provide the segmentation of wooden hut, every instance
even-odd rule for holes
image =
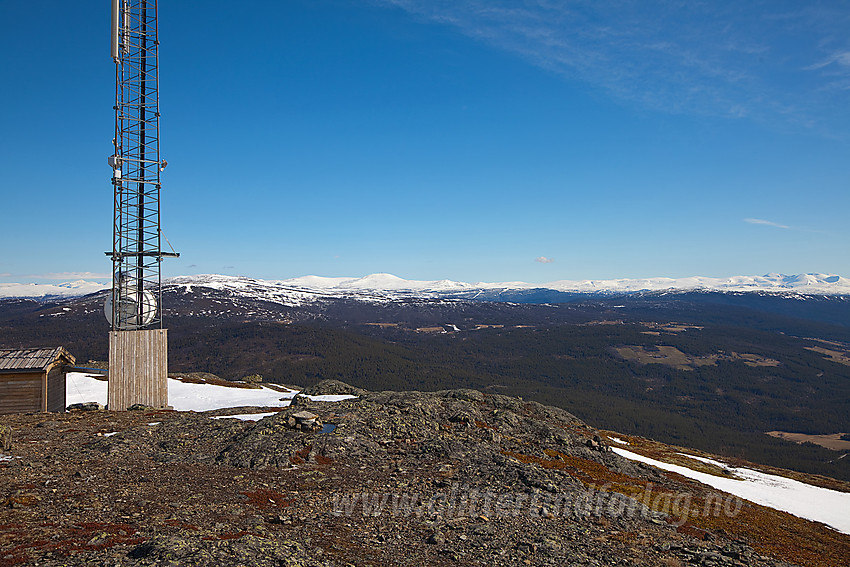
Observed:
[[[66,400],[66,382],[65,369],[75,365],[75,358],[62,347],[55,348],[10,350],[0,350],[0,414],[35,412],[61,412],[65,410]]]

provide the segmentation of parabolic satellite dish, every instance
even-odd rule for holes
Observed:
[[[148,290],[144,290],[141,294],[141,309],[139,309],[139,294],[133,287],[126,290],[122,290],[121,297],[119,301],[119,321],[132,328],[138,328],[150,324],[156,314],[157,304],[154,294]],[[104,312],[111,327],[113,324],[113,293],[107,295],[104,307]]]

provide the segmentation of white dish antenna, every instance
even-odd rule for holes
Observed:
[[[151,323],[156,316],[157,306],[156,299],[154,295],[151,291],[145,290],[140,295],[133,287],[122,291],[118,307],[120,322],[132,328],[141,328]],[[104,313],[111,327],[113,325],[113,294],[109,293],[107,296],[104,306]],[[141,309],[138,307],[141,300]]]

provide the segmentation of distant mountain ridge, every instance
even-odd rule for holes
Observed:
[[[100,291],[109,287],[105,284],[83,280],[75,280],[77,281],[54,284],[18,283],[0,283],[0,298],[43,298],[48,299],[77,297]]]
[[[850,295],[850,279],[838,275],[817,273],[790,275],[774,273],[758,276],[736,276],[724,278],[697,276],[682,278],[656,278],[597,280],[561,280],[542,284],[522,282],[471,283],[448,280],[407,280],[387,273],[377,273],[361,277],[327,277],[311,275],[281,280],[264,280],[240,276],[230,276],[211,274],[175,277],[165,280],[166,286],[181,287],[205,287],[241,293],[259,293],[293,305],[324,296],[383,301],[409,297],[516,301],[533,292],[544,299],[562,294],[599,295],[618,295],[645,292],[691,292],[696,291],[745,293],[749,292],[811,295]],[[0,297],[33,298],[75,297],[107,289],[109,284],[81,281],[59,284],[22,284],[0,283]]]
[[[564,292],[583,293],[631,293],[645,291],[679,290],[684,291],[733,291],[737,292],[756,291],[795,291],[818,294],[850,294],[850,279],[838,275],[817,273],[793,275],[774,273],[758,276],[736,276],[725,278],[715,278],[700,276],[681,278],[659,277],[655,278],[599,280],[561,280],[542,284],[519,282],[488,283],[484,282],[470,283],[447,280],[424,281],[403,279],[390,274],[378,273],[359,278],[308,276],[279,281],[280,284],[311,289],[334,290],[388,290],[450,292],[477,290],[512,289],[547,289]]]

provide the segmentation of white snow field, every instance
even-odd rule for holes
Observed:
[[[208,384],[187,383],[173,379],[168,379],[169,403],[176,411],[204,411],[234,407],[253,406],[286,407],[298,392],[296,389],[282,392],[265,387],[259,389],[231,387]],[[70,404],[94,401],[106,405],[107,399],[107,382],[84,373],[68,373],[66,385],[66,404]],[[349,395],[324,395],[320,396],[306,396],[315,401],[336,401],[357,397]]]
[[[693,470],[683,466],[666,463],[617,447],[611,447],[612,451],[628,459],[643,462],[664,470],[671,471],[755,503],[790,513],[799,517],[823,523],[843,533],[850,534],[850,494],[810,485],[791,479],[744,468],[732,467],[716,461],[689,455],[684,455],[697,460],[721,466],[732,472],[730,478],[721,477]]]

